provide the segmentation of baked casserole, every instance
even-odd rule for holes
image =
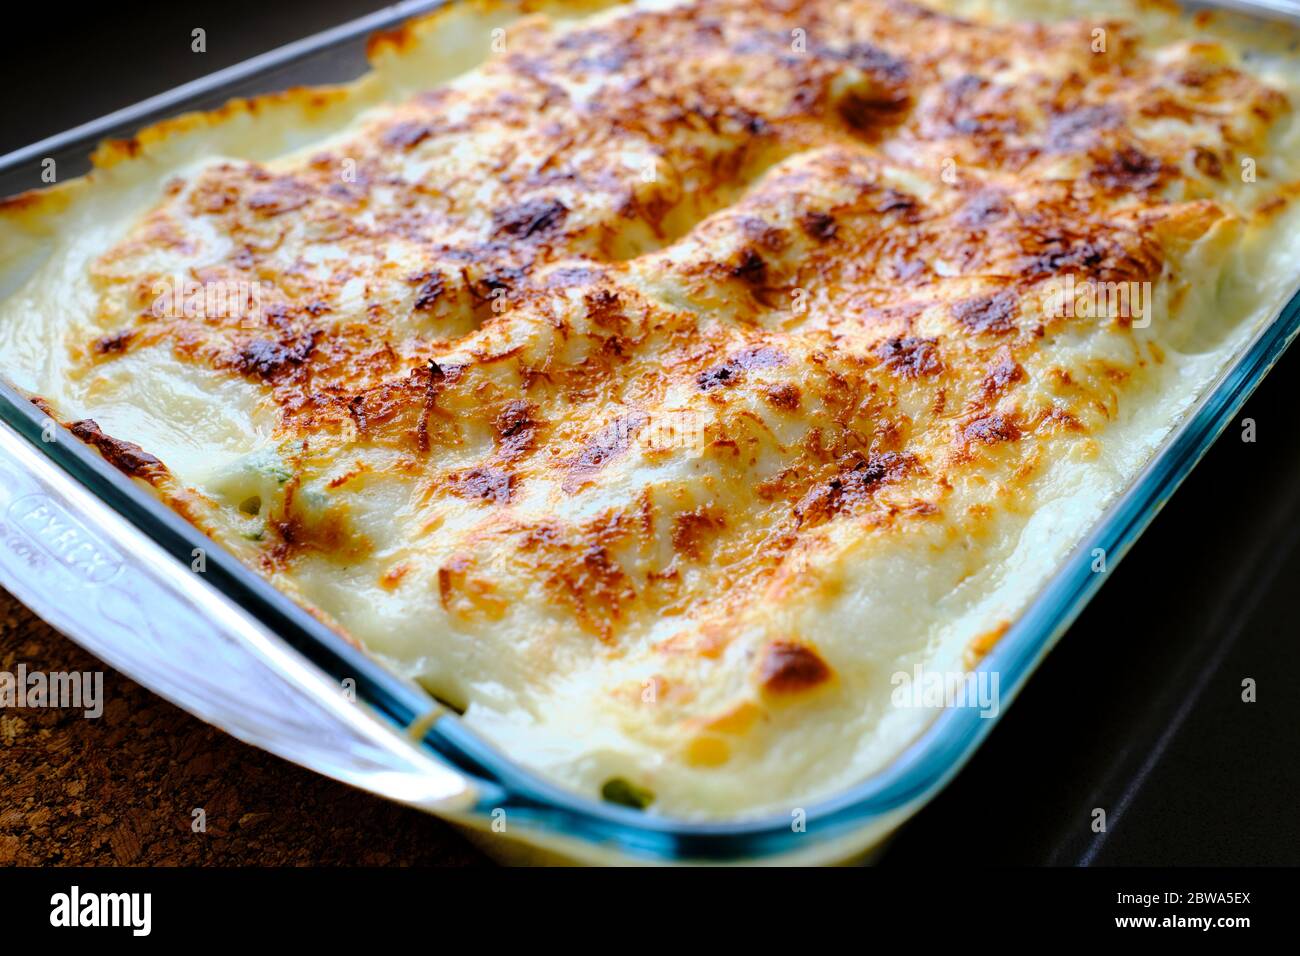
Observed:
[[[936,715],[896,692],[921,671],[961,674],[974,667],[1243,343],[1294,291],[1300,252],[1300,70],[1285,41],[1154,3],[951,2],[932,7],[895,0],[706,0],[633,3],[464,0],[371,42],[372,72],[349,86],[292,91],[177,118],[101,148],[90,175],[7,200],[0,209],[0,371],[47,413],[321,618],[444,702],[512,756],[575,790],[679,817],[721,818],[799,807],[886,767]]]

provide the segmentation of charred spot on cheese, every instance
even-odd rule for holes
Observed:
[[[611,288],[599,288],[594,291],[585,294],[583,300],[590,320],[598,326],[606,328],[616,328],[625,323],[626,317],[619,294]]]
[[[903,88],[910,78],[910,70],[905,60],[873,44],[863,41],[851,42],[843,51],[833,51],[838,55],[858,69],[871,76],[883,85],[892,88],[896,101],[905,100],[907,91]]]
[[[812,647],[796,641],[778,640],[769,643],[764,649],[759,668],[759,682],[766,692],[778,695],[788,695],[804,693],[828,682],[832,676],[831,668]]]
[[[1107,249],[1101,243],[1088,239],[1074,241],[1069,237],[1052,235],[1044,237],[1037,243],[1038,247],[1021,261],[1025,269],[1032,276],[1056,275],[1071,270],[1078,270],[1091,273],[1107,258]]]
[[[1192,148],[1192,162],[1196,169],[1206,176],[1213,179],[1223,179],[1223,164],[1218,154],[1212,149],[1198,145]]]
[[[914,456],[895,452],[873,453],[867,456],[855,451],[837,462],[835,473],[832,477],[814,486],[795,507],[794,513],[802,527],[816,527],[869,499],[877,488],[885,484],[898,481],[916,464]]]
[[[544,287],[552,289],[561,289],[586,286],[595,283],[602,275],[601,270],[593,266],[585,265],[565,266],[549,270],[544,281]],[[609,290],[603,290],[605,294],[615,295]]]
[[[498,455],[507,460],[521,457],[532,451],[539,425],[535,418],[536,406],[524,400],[510,400],[493,421]]]
[[[301,208],[309,203],[312,197],[311,187],[304,181],[293,176],[272,177],[269,184],[252,193],[247,200],[247,206],[260,215],[268,217],[275,217]]]
[[[374,548],[368,536],[353,521],[345,503],[320,499],[313,493],[304,493],[297,477],[286,483],[278,514],[268,515],[267,525],[278,535],[279,556],[287,561],[309,551],[341,565],[357,562],[370,555]],[[258,501],[257,510],[262,512],[264,503]]]
[[[409,280],[420,284],[413,305],[417,311],[426,311],[432,309],[445,291],[445,280],[440,272],[426,272],[413,277]]]
[[[783,229],[768,222],[761,218],[747,215],[742,217],[737,224],[742,234],[767,251],[774,253],[779,253],[787,247],[787,234]]]
[[[549,525],[525,533],[522,543],[522,552],[536,556],[538,568],[551,592],[573,612],[580,626],[604,642],[611,641],[627,607],[636,600],[637,593],[629,577],[605,544],[571,536]]]
[[[797,386],[787,383],[782,383],[768,386],[762,389],[762,395],[769,405],[787,412],[795,411],[799,409],[801,401],[801,392]]]
[[[168,471],[161,461],[135,443],[114,438],[104,433],[94,419],[84,419],[68,424],[69,431],[78,438],[97,449],[106,461],[128,476],[151,481],[165,476]]]
[[[643,412],[631,412],[617,417],[604,427],[586,439],[578,456],[568,463],[566,476],[562,486],[565,491],[571,493],[580,489],[611,461],[626,453],[636,435],[649,421],[649,416]]]
[[[125,329],[118,332],[98,338],[94,341],[93,346],[95,354],[102,355],[120,354],[126,350],[135,335],[135,330]]]
[[[444,389],[454,386],[461,378],[465,367],[458,365],[441,365],[433,361],[408,371],[404,377],[382,381],[339,402],[362,436],[386,436],[389,442],[398,445],[412,444],[420,453],[428,453],[430,446],[430,430],[440,423],[452,426],[438,407],[438,397]]]
[[[998,190],[984,189],[975,193],[964,203],[958,216],[958,221],[963,225],[975,228],[985,228],[1005,218],[1011,212],[1011,207],[1005,194]]]
[[[939,91],[941,95],[935,105],[937,121],[941,124],[945,132],[973,135],[985,134],[1005,126],[1008,121],[984,105],[978,97],[993,85],[987,78],[967,72],[942,84]]]
[[[1013,290],[1006,289],[996,293],[959,300],[951,305],[951,313],[956,320],[970,330],[979,333],[1004,333],[1015,329],[1014,318],[1017,309],[1018,297]]]
[[[382,134],[381,139],[384,145],[404,150],[408,150],[429,138],[433,133],[433,128],[430,124],[419,121],[412,120],[396,123],[391,126]]]
[[[725,527],[725,519],[722,513],[715,508],[701,507],[690,511],[679,514],[674,520],[671,541],[676,552],[696,560],[701,559],[703,543],[711,536]]]
[[[916,198],[904,192],[892,188],[884,190],[874,208],[877,213],[883,216],[892,213],[899,212],[904,220],[912,220],[918,208],[918,202]]]
[[[799,223],[806,235],[820,242],[825,242],[834,238],[838,228],[835,218],[828,212],[813,210],[805,213],[800,217]]]
[[[767,273],[767,264],[763,257],[752,247],[745,247],[739,253],[734,264],[730,268],[731,275],[750,285],[757,286],[762,286],[766,283]]]
[[[1090,104],[1055,110],[1049,118],[1045,137],[1047,148],[1054,151],[1067,152],[1091,145],[1097,141],[1099,132],[1119,126],[1123,119],[1121,112],[1111,104]]]
[[[503,504],[509,502],[515,483],[515,476],[498,468],[486,466],[450,474],[449,478],[453,492],[461,497],[486,501],[498,504]]]
[[[937,350],[937,339],[911,336],[894,336],[877,345],[876,353],[890,370],[906,377],[914,377],[937,373],[942,369]]]
[[[717,388],[735,384],[744,372],[753,369],[785,365],[786,357],[780,350],[766,346],[744,349],[731,357],[726,362],[700,373],[696,378],[697,387],[702,391],[710,391]]]
[[[518,239],[528,239],[536,235],[543,234],[555,229],[563,223],[569,211],[565,204],[556,199],[533,199],[512,207],[494,212],[493,217],[494,233]]]
[[[309,359],[319,337],[319,333],[313,332],[278,341],[262,338],[254,339],[243,346],[234,356],[233,365],[243,374],[253,376],[266,380],[272,379],[303,364]]]
[[[981,391],[986,397],[995,395],[1004,391],[1007,387],[1024,379],[1025,375],[1024,369],[1016,362],[1009,349],[1001,349],[998,354],[997,359],[980,383]]]
[[[972,420],[962,428],[962,435],[969,442],[976,442],[988,445],[1019,440],[1022,434],[1020,427],[1011,417],[1000,414],[992,414]]]
[[[482,305],[490,305],[496,302],[503,293],[507,296],[526,281],[526,273],[521,269],[508,266],[498,266],[489,268],[476,278],[466,281],[471,295]]]
[[[720,365],[701,373],[697,377],[697,384],[701,391],[708,391],[716,388],[734,383],[741,370],[735,368],[727,363]]]
[[[1161,181],[1166,171],[1164,162],[1133,147],[1125,145],[1094,164],[1088,175],[1089,181],[1112,190],[1146,191],[1155,188]]]
[[[856,41],[837,55],[862,73],[866,78],[864,83],[848,87],[843,93],[838,104],[838,112],[847,125],[855,131],[869,132],[880,126],[897,122],[912,98],[908,87],[909,71],[904,61],[869,43]]]

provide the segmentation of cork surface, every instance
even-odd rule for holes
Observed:
[[[78,710],[0,707],[0,865],[483,865],[488,861],[442,821],[323,778],[242,743],[182,711],[105,666],[43,622],[9,594],[0,589],[0,671],[16,674],[21,663],[30,672],[103,671],[103,715],[89,720]],[[204,810],[206,832],[194,832],[195,809]]]

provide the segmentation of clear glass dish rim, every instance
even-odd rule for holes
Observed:
[[[464,726],[454,714],[439,718],[420,738],[419,745],[473,779],[481,794],[474,813],[483,820],[497,807],[541,829],[650,859],[708,861],[755,860],[808,850],[810,844],[848,834],[900,812],[932,795],[959,771],[1000,718],[981,718],[975,708],[947,709],[885,769],[835,795],[804,807],[806,832],[795,832],[788,814],[724,822],[681,820],[604,803],[563,789],[517,763]],[[1262,327],[1166,439],[1147,466],[1078,545],[976,670],[998,672],[1004,712],[1036,667],[1093,596],[1107,575],[1091,571],[1093,549],[1104,548],[1112,570],[1200,459],[1300,331],[1300,290]],[[52,462],[187,565],[194,546],[208,549],[207,583],[254,616],[333,679],[354,678],[358,700],[396,727],[403,730],[429,711],[430,699],[321,623],[77,441],[42,442],[43,413],[8,385],[0,382],[0,416]],[[186,104],[320,53],[345,46],[454,0],[420,0],[396,5],[291,44],[1,157],[0,176],[46,155],[84,150],[87,156],[105,137],[186,108]]]

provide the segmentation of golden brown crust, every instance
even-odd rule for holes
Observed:
[[[428,541],[447,554],[436,575],[439,604],[458,623],[500,619],[510,606],[502,576],[539,583],[551,605],[607,646],[637,624],[672,615],[722,616],[801,586],[800,560],[841,546],[845,525],[864,535],[944,520],[974,536],[987,521],[988,502],[950,513],[957,488],[986,483],[1007,503],[1040,472],[1044,441],[1085,442],[1116,415],[1119,395],[1150,362],[1119,315],[1103,325],[1126,346],[1067,369],[1051,365],[1051,345],[1098,321],[1044,312],[1044,287],[1065,276],[1105,283],[1158,281],[1175,251],[1231,216],[1209,197],[1288,105],[1274,92],[1205,50],[1186,49],[1172,65],[1152,61],[1124,23],[1107,22],[1108,49],[1092,49],[1092,22],[982,26],[897,0],[707,0],[674,10],[643,11],[558,32],[544,16],[522,19],[473,85],[429,90],[369,118],[362,128],[298,160],[214,162],[178,180],[123,241],[96,261],[97,329],[78,357],[80,375],[149,348],[254,386],[277,415],[276,436],[294,476],[270,510],[262,554],[267,567],[291,570],[306,557],[349,563],[374,549],[345,511],[305,503],[301,488],[318,479],[343,503],[353,482],[400,475],[422,515],[451,506],[474,519],[448,532],[430,517]],[[158,314],[151,290],[174,269],[201,283],[262,289],[221,314]],[[829,681],[830,667],[798,638],[771,647],[755,678],[770,693],[786,694]],[[119,162],[202,120],[190,116],[100,151],[97,166]],[[664,642],[664,653],[713,654],[731,638],[713,631]],[[396,55],[417,41],[418,24],[372,39],[372,57]],[[88,441],[138,469],[150,463],[87,427]],[[1040,51],[1028,73],[1009,75],[1006,48]],[[285,93],[305,110],[331,108],[336,92]],[[1159,120],[1187,122],[1186,139],[1140,135]],[[383,588],[405,586],[408,563],[384,571]],[[674,461],[686,461],[672,478],[643,478]],[[227,113],[263,108],[240,100]]]
[[[69,423],[67,427],[71,433],[100,452],[107,462],[130,477],[151,481],[166,477],[166,468],[160,460],[134,443],[114,438],[104,433],[92,418]]]
[[[760,666],[759,679],[762,687],[771,694],[790,695],[805,693],[829,681],[832,676],[831,670],[814,649],[801,643],[786,641],[775,641],[766,646]]]

